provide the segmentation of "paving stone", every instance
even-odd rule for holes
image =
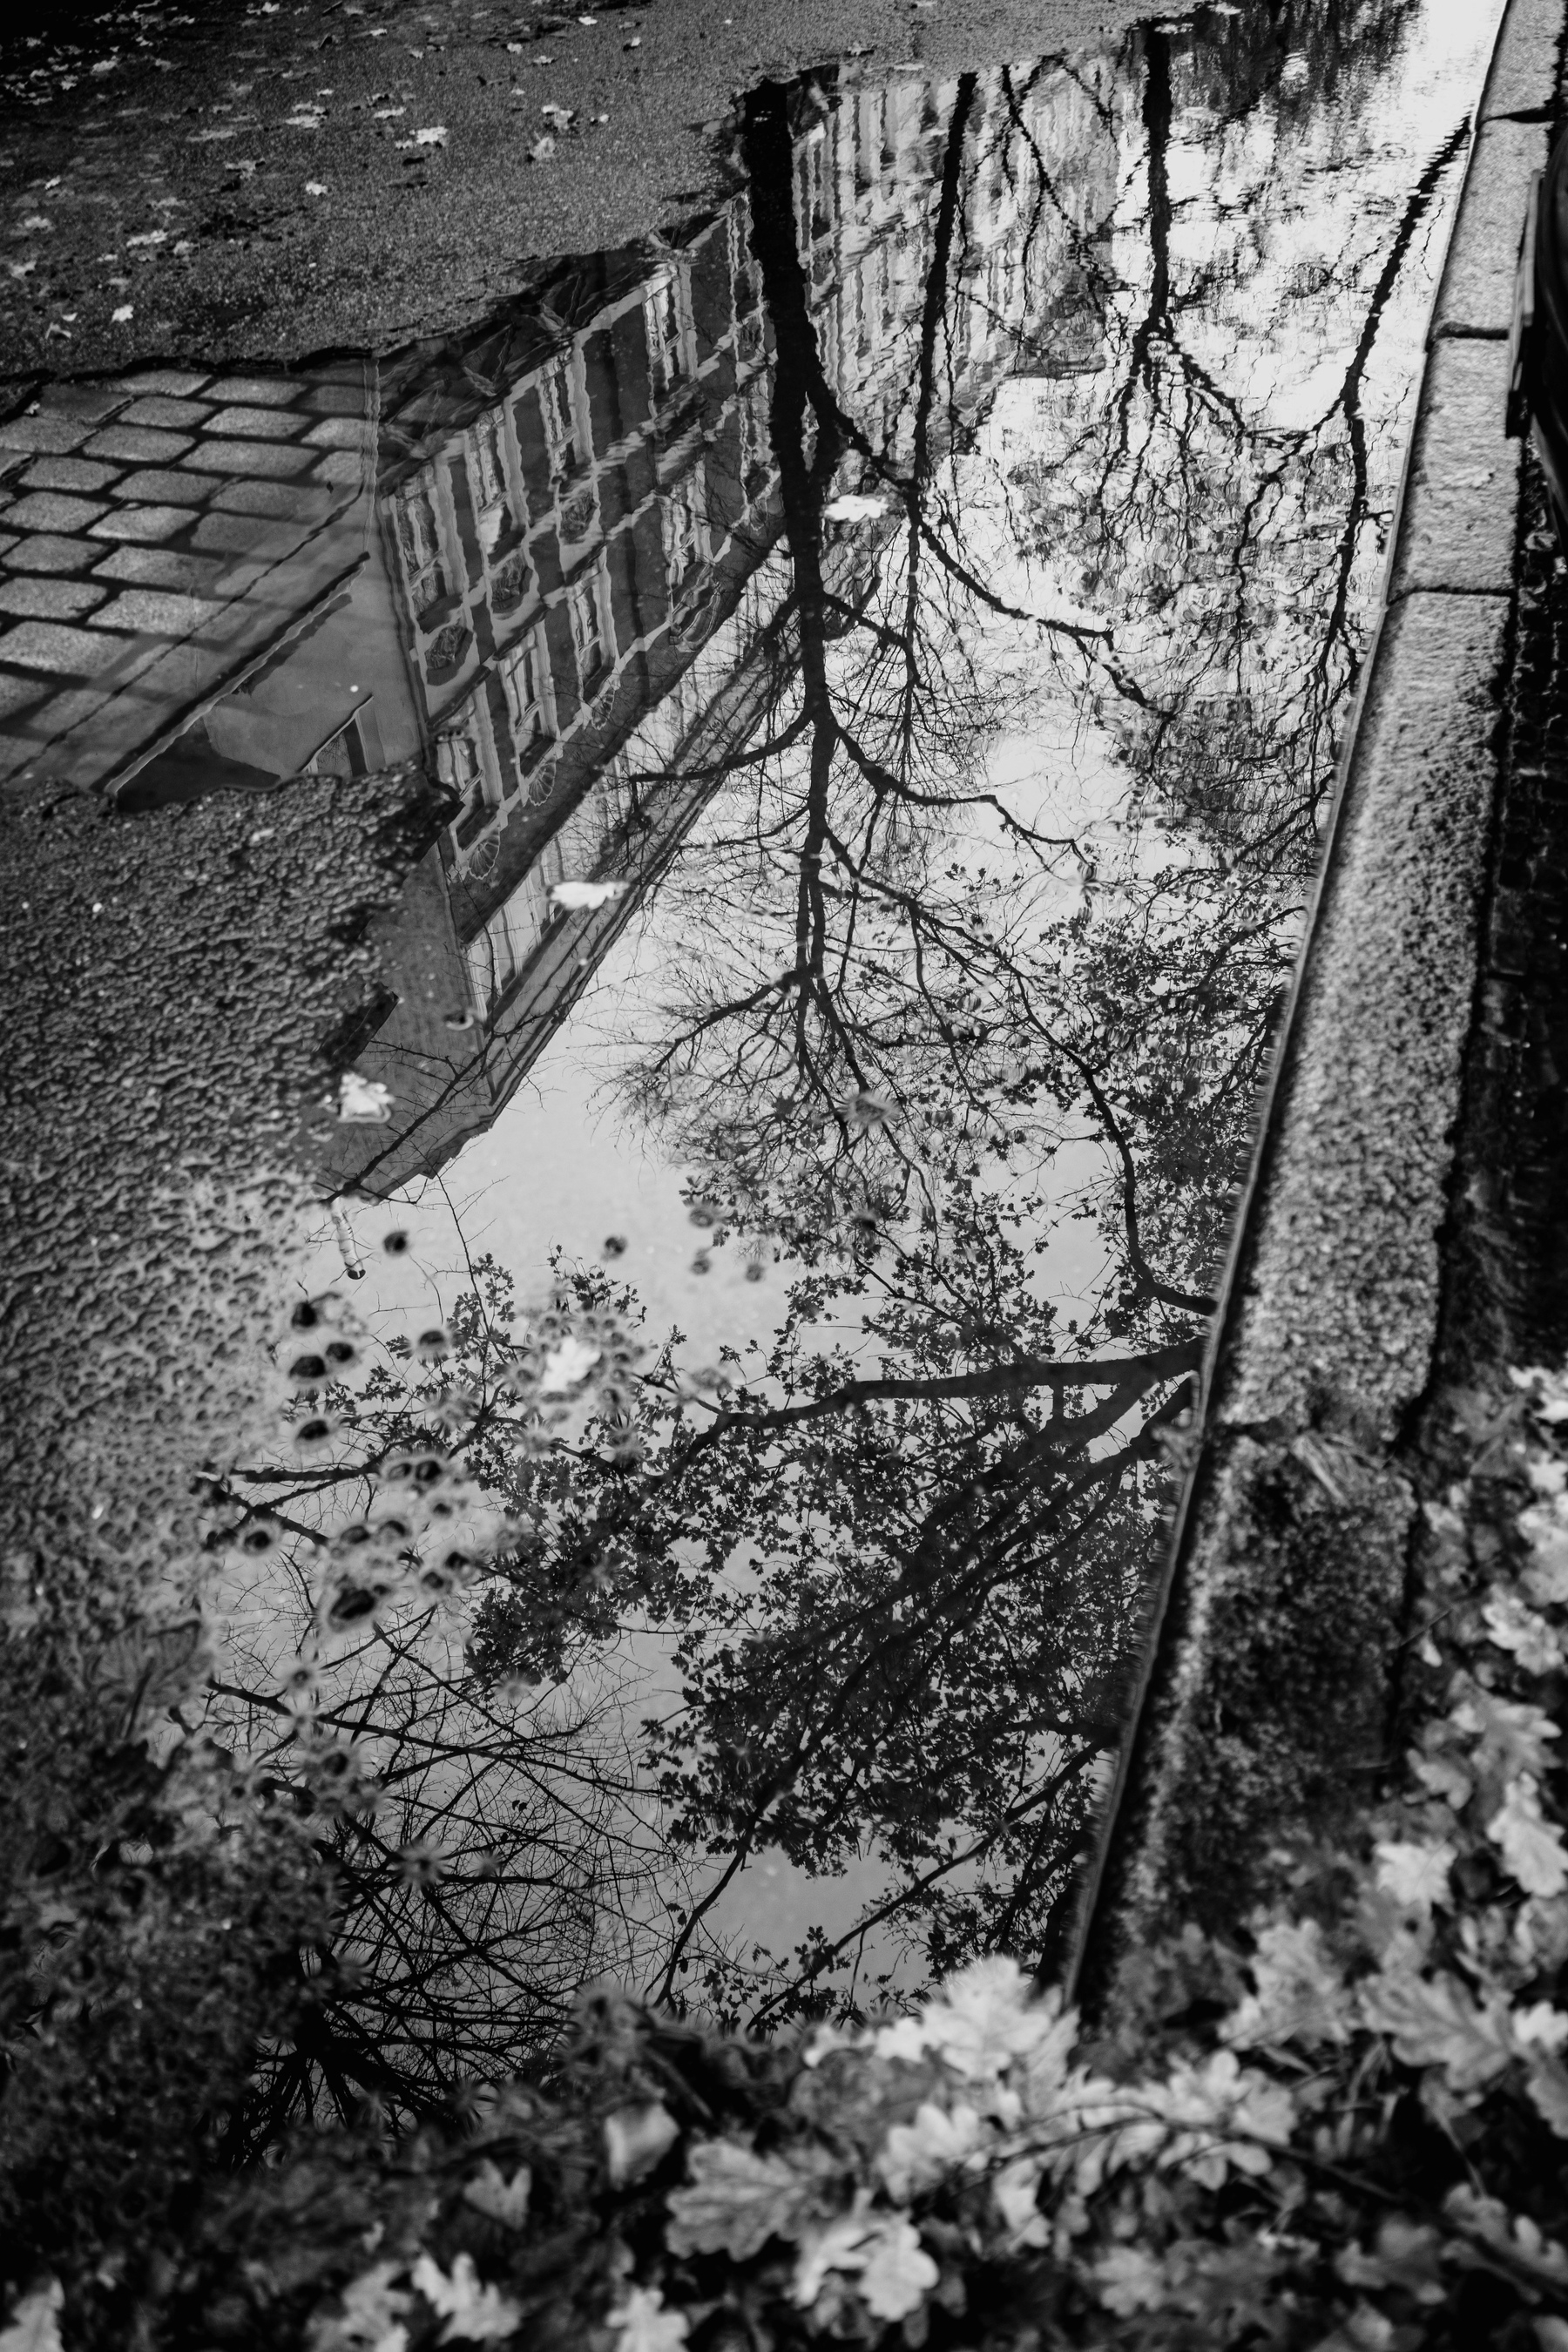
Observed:
[[[206,385],[206,397],[217,403],[252,404],[272,408],[290,405],[300,394],[300,379],[283,377],[228,377],[216,380]]]
[[[56,383],[48,386],[42,396],[44,414],[53,413],[90,422],[101,422],[122,405],[128,396],[124,383]]]
[[[105,687],[84,686],[58,691],[26,714],[16,728],[16,736],[25,745],[30,743],[35,757],[37,748],[57,740],[73,729],[101,712],[111,702],[118,704],[123,698]]]
[[[96,565],[92,579],[200,594],[216,593],[217,582],[233,568],[218,556],[203,556],[193,551],[159,546],[128,545],[119,547]]]
[[[235,513],[284,520],[316,520],[327,512],[332,500],[328,489],[267,482],[245,481],[226,485],[214,502],[216,507]]]
[[[293,411],[237,405],[221,409],[212,416],[205,429],[211,434],[228,438],[255,437],[275,441],[291,438],[299,435],[301,420]]]
[[[192,446],[190,436],[158,431],[148,427],[134,427],[117,423],[100,432],[85,444],[86,455],[116,457],[140,464],[166,464],[184,455]]]
[[[26,620],[0,635],[0,660],[16,667],[76,677],[89,677],[113,665],[126,649],[125,640],[104,633],[39,620]]]
[[[216,608],[208,599],[133,586],[116,595],[94,615],[93,625],[132,632],[176,637],[186,637],[212,618]]]
[[[140,372],[121,381],[127,394],[163,394],[182,398],[201,390],[207,382],[206,376],[175,369],[154,369]]]
[[[369,403],[364,387],[343,383],[324,383],[311,385],[304,394],[301,404],[318,415],[365,417],[368,413]]]
[[[103,504],[53,492],[35,492],[22,496],[5,509],[3,516],[7,528],[17,530],[53,533],[77,532],[85,529],[103,512]]]
[[[90,541],[51,534],[42,534],[16,541],[6,552],[6,562],[14,572],[69,573],[85,570],[100,552]]]
[[[211,476],[168,468],[150,468],[130,474],[119,486],[118,497],[129,503],[140,500],[156,503],[200,505],[211,495],[215,486]]]
[[[40,454],[61,454],[77,448],[91,430],[90,422],[42,411],[37,414],[18,415],[0,425],[0,449],[15,449]]]
[[[0,673],[0,719],[7,719],[36,703],[46,690],[39,680],[11,673]]]
[[[366,470],[366,453],[341,449],[327,451],[315,466],[310,478],[311,481],[338,485],[354,485],[364,479]]]
[[[325,448],[363,450],[371,445],[372,434],[368,421],[363,417],[338,416],[328,418],[311,426],[304,438],[312,445]]]
[[[211,414],[210,405],[206,403],[154,395],[138,398],[122,411],[118,421],[122,425],[172,429],[196,428],[201,426]]]
[[[189,464],[201,469],[236,475],[250,475],[267,478],[289,478],[308,468],[315,453],[296,444],[262,443],[242,440],[226,441],[204,439],[190,452]]]
[[[190,517],[186,509],[164,504],[113,509],[91,528],[94,538],[157,542],[170,538],[189,526]]]
[[[193,535],[192,544],[195,549],[225,551],[232,555],[248,555],[259,553],[263,536],[258,515],[248,507],[232,510],[237,492],[273,486],[226,486],[216,505],[229,511],[212,511],[203,517]],[[284,494],[297,498],[297,493]]]
[[[20,576],[0,582],[0,612],[13,616],[68,621],[80,616],[102,603],[108,590],[87,580],[44,576]]]
[[[20,478],[23,489],[49,489],[83,492],[100,490],[118,479],[119,467],[74,457],[45,457],[33,461]]]

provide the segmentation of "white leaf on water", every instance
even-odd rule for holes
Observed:
[[[552,903],[568,912],[595,909],[623,897],[630,886],[623,879],[588,880],[563,879],[551,886],[548,895]]]
[[[418,146],[430,147],[445,147],[448,142],[448,131],[446,126],[437,125],[420,129],[416,131],[414,143]]]
[[[856,523],[873,520],[882,516],[887,510],[886,502],[881,499],[854,492],[845,492],[823,509],[824,520],[837,522]]]
[[[555,153],[555,141],[552,135],[547,133],[541,136],[528,150],[529,161],[537,163],[546,161]]]
[[[127,304],[114,310],[111,314],[111,323],[119,324],[128,322],[133,317],[133,306]]]
[[[552,101],[547,101],[541,108],[541,114],[555,131],[564,131],[569,126],[573,119],[573,110]]]
[[[127,248],[149,247],[157,246],[167,242],[167,232],[162,228],[129,236],[126,240]]]
[[[382,1083],[366,1079],[355,1072],[347,1072],[340,1079],[338,1118],[342,1123],[386,1124],[392,1118],[393,1101],[389,1089]]]
[[[546,1357],[542,1370],[541,1392],[545,1395],[566,1393],[582,1383],[600,1360],[601,1351],[597,1345],[569,1336]]]
[[[313,197],[324,196],[328,192],[326,185],[312,180],[304,184],[305,193]]]

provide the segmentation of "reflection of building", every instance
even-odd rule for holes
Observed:
[[[342,1129],[333,1155],[339,1178],[382,1192],[439,1165],[493,1118],[789,673],[793,622],[769,434],[769,338],[743,194],[656,252],[603,256],[544,270],[532,298],[458,346],[422,347],[384,364],[222,385],[168,373],[132,383],[107,426],[66,386],[14,446],[74,486],[47,511],[13,501],[0,567],[68,561],[24,541],[69,530],[79,618],[47,642],[20,626],[0,639],[0,707],[13,708],[20,760],[101,782],[134,807],[218,788],[265,789],[306,768],[353,772],[418,759],[450,788],[454,814],[376,934],[385,985],[336,1046],[394,1095],[392,1127]],[[1079,318],[1084,243],[1110,215],[1116,170],[1106,60],[983,78],[965,142],[963,234],[952,254],[930,448],[941,449],[1003,376],[1090,365],[1098,326]],[[908,454],[940,170],[955,92],[908,75],[881,89],[802,89],[795,100],[795,206],[819,352],[840,402],[895,468]],[[852,606],[871,586],[879,533],[832,526],[826,562],[839,596]],[[551,905],[552,881],[598,873],[633,886],[603,908],[563,918]]]
[[[387,501],[437,761],[462,807],[381,940],[395,1004],[360,1051],[358,1067],[388,1087],[398,1111],[392,1130],[348,1130],[335,1157],[344,1177],[379,1192],[438,1167],[497,1115],[771,700],[790,664],[789,567],[765,556],[781,530],[769,443],[767,331],[744,195],[636,278],[580,294],[575,323],[484,409],[401,477]],[[1109,219],[1115,195],[1114,147],[1096,58],[1089,72],[986,77],[966,145],[966,240],[953,256],[932,446],[1006,374],[1091,365],[1100,323],[1077,315],[1084,247]],[[795,208],[820,352],[838,398],[895,466],[905,457],[931,249],[932,194],[954,94],[910,76],[884,89],[800,97],[796,116]],[[554,915],[550,883],[595,873],[631,880],[627,896],[589,913]],[[868,592],[877,545],[863,531],[841,535],[826,556],[846,603]],[[1028,168],[1029,143],[1054,160],[1051,187]]]

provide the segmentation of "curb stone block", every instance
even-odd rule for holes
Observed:
[[[1340,822],[1274,1110],[1271,1166],[1254,1214],[1231,1331],[1214,1381],[1216,1424],[1231,1428],[1274,1420],[1310,1429],[1328,1390],[1370,1444],[1393,1444],[1404,1413],[1422,1391],[1436,1330],[1450,1133],[1458,1118],[1479,934],[1479,909],[1496,774],[1494,740],[1510,604],[1507,596],[1410,593],[1386,618],[1352,751]]]
[[[1563,0],[1510,0],[1478,114],[1480,121],[1535,112],[1550,107],[1555,91],[1563,26]]]
[[[1521,244],[1529,187],[1532,173],[1544,167],[1550,147],[1547,126],[1500,120],[1483,124],[1476,141],[1433,314],[1432,337],[1486,335],[1507,338],[1512,320],[1515,268]]]
[[[1504,420],[1510,372],[1508,344],[1487,338],[1452,338],[1433,346],[1422,391],[1405,483],[1394,561],[1387,590],[1390,604],[1419,590],[1510,594],[1513,572],[1515,519],[1524,445],[1505,436]]]

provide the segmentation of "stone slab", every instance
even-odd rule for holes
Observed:
[[[1537,113],[1551,108],[1555,91],[1560,51],[1564,29],[1562,0],[1510,0],[1482,97],[1478,118],[1482,123],[1502,117]]]
[[[1512,583],[1517,504],[1524,444],[1507,438],[1504,428],[1509,374],[1508,344],[1489,338],[1451,338],[1434,345],[1424,382],[1405,478],[1387,596],[1392,604],[1415,592],[1437,590],[1508,595]]]
[[[1515,267],[1521,245],[1529,189],[1532,174],[1546,163],[1550,138],[1546,126],[1499,119],[1483,124],[1478,134],[1434,310],[1433,337],[1476,335],[1508,336],[1512,318]]]
[[[1368,1442],[1393,1444],[1402,1414],[1425,1383],[1437,1311],[1439,1235],[1474,986],[1481,892],[1495,786],[1499,690],[1510,609],[1507,596],[1410,593],[1389,615],[1379,640],[1285,1056],[1252,1227],[1212,1402],[1220,1422],[1234,1426],[1274,1420],[1311,1428],[1330,1395]]]

